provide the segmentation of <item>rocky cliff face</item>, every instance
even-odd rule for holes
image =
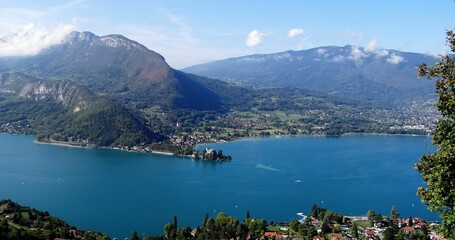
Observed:
[[[46,81],[40,80],[21,74],[0,73],[0,92],[10,93],[36,101],[40,101],[48,98],[68,108],[73,112],[76,112],[87,109],[90,105],[94,97],[89,90],[73,82],[67,80],[57,81]]]
[[[103,146],[131,146],[148,143],[154,141],[161,141],[163,137],[150,131],[141,121],[124,107],[94,94],[85,87],[68,80],[44,80],[18,73],[0,73],[0,125],[14,122],[18,120],[28,122],[33,129],[32,133],[51,140],[66,141],[75,141],[81,143],[92,143]]]

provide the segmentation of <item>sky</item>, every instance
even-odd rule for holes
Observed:
[[[43,49],[62,42],[66,35],[73,31],[89,31],[101,36],[112,34],[121,34],[144,45],[148,48],[161,54],[172,67],[179,69],[193,65],[233,57],[255,54],[273,53],[291,50],[302,50],[324,46],[337,46],[354,45],[372,50],[385,49],[423,53],[434,55],[447,54],[449,50],[445,43],[445,30],[455,29],[455,0],[449,0],[206,0],[141,0],[127,1],[75,0],[69,1],[47,0],[0,0],[0,56],[20,56],[37,54]]]

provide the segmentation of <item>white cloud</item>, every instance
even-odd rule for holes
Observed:
[[[361,58],[366,57],[366,54],[358,47],[353,47],[352,46],[351,51],[349,58],[350,59],[354,60],[356,62],[360,62],[361,60]]]
[[[372,40],[368,42],[364,49],[365,53],[370,53],[376,55],[376,57],[385,57],[389,55],[389,53],[387,50],[383,49],[377,49],[377,47],[378,39],[372,39]]]
[[[288,35],[289,38],[293,38],[298,36],[302,34],[303,34],[304,30],[300,28],[292,28],[294,29],[290,29]]]
[[[341,62],[345,60],[345,57],[341,55],[338,55],[336,56],[332,59],[334,62]]]
[[[7,35],[0,38],[0,56],[19,56],[34,55],[39,53],[40,51],[53,45],[61,43],[69,33],[75,29],[75,26],[72,24],[61,24],[54,28],[49,30],[38,24],[30,23],[22,27],[23,28],[18,31]]]
[[[387,50],[383,49],[379,50],[376,50],[375,52],[376,56],[380,57],[384,57],[389,55],[389,52]]]
[[[346,29],[342,34],[342,38],[347,40],[354,41],[360,41],[364,39],[364,37],[363,33],[359,33],[351,32],[353,31]]]
[[[252,47],[256,46],[261,43],[263,38],[265,34],[260,32],[256,30],[254,30],[249,33],[247,38],[245,42],[248,47]]]
[[[375,51],[378,40],[377,39],[373,39],[364,47],[366,48],[364,48],[366,52],[373,52]]]
[[[400,56],[395,54],[396,53],[392,53],[388,59],[387,60],[388,63],[394,64],[398,64],[403,61],[404,61],[404,58]]]
[[[327,50],[323,48],[320,48],[316,50],[316,52],[318,55],[322,55],[326,53],[327,51]]]

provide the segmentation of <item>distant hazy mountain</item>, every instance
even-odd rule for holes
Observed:
[[[351,46],[339,47],[331,46],[299,51],[290,51],[272,54],[260,54],[228,59],[197,65],[183,69],[183,71],[245,85],[265,87],[296,87],[333,94],[340,96],[361,99],[384,104],[401,103],[408,100],[427,99],[434,96],[434,83],[417,77],[416,65],[426,62],[432,64],[436,59],[429,55],[396,51],[397,50],[379,50],[362,48]]]
[[[198,109],[219,109],[221,104],[217,95],[185,75],[174,70],[167,64],[162,56],[138,43],[119,35],[97,36],[89,32],[72,32],[62,44],[52,46],[35,56],[26,57],[6,58],[0,59],[0,70],[21,72],[42,78],[59,79],[69,79],[87,87],[92,91],[131,103],[145,106],[157,104],[164,106],[172,107]]]
[[[17,130],[17,132],[30,132],[42,138],[64,141],[70,140],[93,143],[104,146],[132,146],[164,139],[160,135],[152,133],[140,120],[128,112],[126,108],[94,94],[86,88],[76,83],[66,80],[43,80],[18,73],[0,73],[0,124],[3,128]]]

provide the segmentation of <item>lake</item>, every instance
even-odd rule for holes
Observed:
[[[206,213],[213,217],[222,212],[244,219],[246,210],[250,211],[252,217],[278,221],[288,221],[292,218],[298,218],[297,212],[309,213],[312,203],[348,215],[365,214],[370,208],[387,216],[395,204],[402,217],[416,216],[434,220],[438,215],[429,212],[416,195],[416,189],[423,184],[420,176],[412,167],[422,154],[429,153],[432,147],[430,138],[425,136],[354,135],[339,137],[320,137],[312,136],[256,138],[220,144],[202,144],[199,148],[211,147],[233,156],[232,162],[216,163],[193,160],[189,158],[101,149],[72,148],[38,144],[33,143],[34,137],[21,135],[0,135],[0,199],[9,199],[50,213],[65,220],[81,229],[101,231],[113,237],[122,238],[129,236],[134,229],[140,234],[153,235],[162,233],[163,226],[177,216],[179,225],[200,226]]]

